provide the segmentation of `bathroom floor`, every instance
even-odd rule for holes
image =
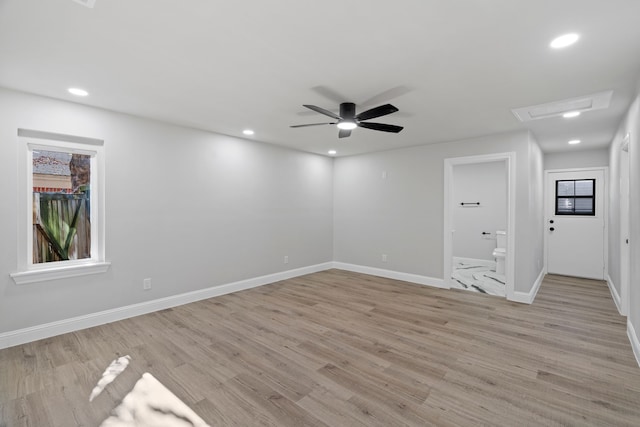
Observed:
[[[496,273],[496,263],[493,261],[454,257],[453,262],[452,278],[453,280],[452,287],[476,292],[505,297],[506,296],[505,285],[505,276]]]

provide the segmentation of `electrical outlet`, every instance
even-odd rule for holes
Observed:
[[[387,254],[382,254],[382,262],[387,262]]]
[[[283,263],[284,261],[284,264],[288,264],[289,260],[289,258],[286,254],[284,257]]]
[[[147,278],[143,280],[143,289],[146,290],[150,290],[152,286],[151,283],[151,278]]]

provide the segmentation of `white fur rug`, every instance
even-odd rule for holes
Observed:
[[[149,373],[144,373],[132,389],[125,397],[120,405],[114,410],[112,415],[103,422],[100,427],[180,427],[184,426],[195,427],[210,427],[198,415]]]

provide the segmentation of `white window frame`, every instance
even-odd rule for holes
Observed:
[[[18,207],[18,269],[10,275],[17,284],[22,284],[60,279],[71,277],[103,273],[109,268],[110,262],[105,261],[105,238],[104,169],[104,140],[25,129],[18,129],[18,142],[19,146],[18,179],[19,192]],[[82,154],[91,156],[90,208],[91,212],[91,258],[40,263],[33,263],[33,150],[55,151]]]

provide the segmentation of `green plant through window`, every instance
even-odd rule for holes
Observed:
[[[33,152],[33,264],[78,259],[91,258],[90,188],[91,170],[91,156],[75,153],[39,150]]]

